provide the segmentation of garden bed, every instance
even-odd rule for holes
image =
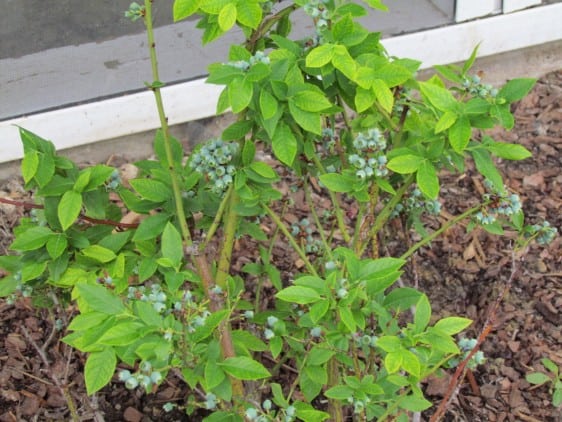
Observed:
[[[464,383],[448,409],[447,421],[560,421],[560,410],[552,408],[548,387],[533,387],[525,379],[525,374],[542,369],[540,359],[546,357],[561,367],[562,358],[560,325],[562,321],[562,244],[560,236],[546,248],[534,246],[514,256],[509,237],[494,237],[479,228],[467,234],[465,226],[458,225],[412,257],[401,282],[405,285],[415,285],[428,295],[437,316],[458,315],[474,319],[468,335],[477,337],[483,326],[488,312],[513,272],[513,283],[498,312],[494,327],[481,348],[489,361],[473,371],[475,384]],[[12,306],[0,300],[0,421],[27,421],[68,420],[69,416],[65,401],[54,384],[53,375],[71,386],[70,391],[79,407],[78,412],[84,421],[136,421],[199,420],[199,416],[189,418],[177,409],[167,413],[161,407],[168,402],[180,404],[188,392],[180,379],[171,374],[155,393],[148,395],[129,391],[117,380],[92,397],[87,397],[82,377],[85,356],[59,341],[65,332],[57,330],[55,321],[69,321],[73,309],[36,309],[23,299]],[[533,158],[518,162],[500,162],[507,187],[521,196],[525,213],[533,222],[545,219],[559,229],[562,224],[562,70],[544,76],[526,98],[515,106],[516,127],[510,132],[499,131],[493,134],[496,139],[522,144],[533,153]],[[441,223],[467,209],[482,191],[481,177],[469,168],[463,176],[447,176],[440,196],[444,210],[438,218]],[[397,218],[386,238],[381,255],[399,256],[414,240]],[[11,231],[25,210],[1,203],[0,212],[1,251],[4,255],[11,240]],[[273,249],[274,261],[287,274],[297,274],[300,268],[298,256],[288,256],[281,237]],[[243,239],[237,244],[233,264],[235,271],[258,257],[257,243]],[[2,186],[0,194],[16,200],[30,199],[19,179],[15,178]],[[446,377],[432,379],[425,387],[428,398],[437,404],[445,393],[448,381]],[[307,215],[305,199],[295,196],[293,209],[284,215],[287,222],[292,223]],[[320,210],[328,207],[318,188],[315,200]],[[280,190],[290,196],[289,179],[281,181]],[[290,383],[292,375],[289,365],[285,380]],[[354,209],[348,208],[347,216],[353,219]],[[266,296],[262,300],[266,303],[274,298]]]

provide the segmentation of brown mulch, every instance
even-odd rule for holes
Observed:
[[[515,268],[513,283],[499,309],[493,329],[481,347],[489,361],[473,371],[475,387],[465,381],[449,406],[446,421],[561,421],[560,409],[552,408],[548,387],[533,387],[525,379],[525,373],[543,369],[539,361],[546,356],[562,368],[562,252],[562,239],[559,235],[548,247],[534,246],[513,254],[513,237],[498,238],[478,229],[467,234],[466,226],[460,225],[418,252],[408,266],[403,284],[417,286],[429,294],[436,316],[456,315],[467,316],[475,321],[467,335],[477,337],[493,304]],[[92,397],[87,397],[82,376],[85,357],[59,342],[65,331],[56,329],[61,319],[63,327],[68,316],[57,306],[50,309],[33,308],[28,300],[20,300],[11,306],[0,300],[0,421],[54,421],[69,420],[69,412],[63,392],[68,392],[76,404],[82,421],[171,421],[192,420],[177,410],[167,413],[161,409],[165,402],[181,403],[187,392],[181,381],[171,374],[155,394],[148,395],[126,390],[121,382],[114,382]],[[542,77],[529,96],[515,106],[516,126],[511,132],[497,131],[491,134],[498,140],[520,143],[533,152],[533,158],[518,162],[500,162],[507,186],[521,197],[526,215],[531,223],[547,220],[555,227],[562,228],[562,70]],[[465,175],[447,177],[441,193],[443,204],[442,221],[465,210],[481,188],[481,178],[469,167]],[[5,254],[11,238],[11,230],[23,214],[22,209],[0,203],[0,253]],[[415,241],[396,223],[397,232],[385,241],[385,252],[394,254],[404,252],[404,244]],[[447,377],[431,379],[425,387],[428,398],[437,404],[445,394],[447,381]],[[280,258],[286,272],[298,272],[301,262],[288,256],[280,238],[274,250],[274,260]],[[23,200],[29,197],[17,177],[1,187],[0,196]],[[254,243],[241,240],[233,264],[235,269],[252,260]],[[285,214],[286,221],[296,221],[306,214],[305,198],[293,197],[299,211]],[[330,207],[321,196],[314,196],[320,210]],[[282,189],[290,190],[288,182]]]

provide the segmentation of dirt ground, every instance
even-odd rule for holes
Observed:
[[[514,255],[511,237],[497,238],[479,229],[467,234],[466,226],[452,228],[430,246],[420,250],[408,266],[403,284],[418,286],[429,295],[436,314],[440,316],[455,315],[467,316],[475,321],[467,334],[474,337],[479,334],[493,304],[515,269],[512,285],[500,306],[494,326],[482,347],[488,361],[473,371],[475,383],[464,382],[448,409],[446,421],[562,421],[560,410],[551,407],[548,386],[534,387],[525,380],[525,373],[543,370],[540,360],[546,356],[562,368],[562,252],[562,239],[559,235],[547,248],[535,246]],[[67,384],[83,421],[193,421],[179,411],[163,412],[162,405],[167,402],[180,402],[187,393],[182,382],[171,374],[155,394],[146,395],[126,390],[121,382],[115,381],[92,397],[87,397],[82,376],[85,357],[59,342],[65,331],[56,329],[60,319],[64,325],[70,316],[59,308],[37,310],[24,300],[10,306],[0,299],[0,422],[25,421],[55,421],[70,420],[66,403],[55,383]],[[545,219],[560,230],[562,226],[562,70],[542,77],[529,96],[515,106],[516,126],[511,132],[495,131],[492,135],[498,140],[520,143],[533,152],[533,158],[518,162],[500,162],[508,188],[520,195],[526,215],[531,222],[541,222]],[[451,215],[457,215],[474,202],[481,187],[481,179],[470,167],[464,176],[447,176],[441,195],[444,213],[438,218],[443,222]],[[0,252],[4,254],[11,238],[11,230],[24,211],[11,206],[0,204]],[[397,223],[385,242],[385,252],[399,255],[408,243],[415,241]],[[447,377],[430,380],[425,386],[427,396],[436,404],[441,401],[447,386]],[[233,265],[236,270],[257,255],[256,246],[249,242],[239,244]],[[3,185],[0,194],[16,200],[28,197],[17,177]],[[274,250],[275,258],[285,266],[284,271],[291,272],[298,270],[298,259],[287,255],[281,242]],[[307,212],[302,208],[285,218],[299,218]],[[327,207],[324,198],[317,195],[318,207]]]

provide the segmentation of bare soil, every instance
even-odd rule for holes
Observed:
[[[534,387],[525,380],[525,373],[544,370],[539,361],[546,356],[562,368],[562,252],[562,239],[559,235],[548,247],[531,246],[528,250],[513,253],[513,237],[498,238],[478,229],[468,233],[461,224],[418,252],[409,263],[403,284],[418,287],[429,295],[437,316],[457,315],[466,316],[475,321],[467,335],[478,336],[492,306],[514,270],[513,284],[501,304],[492,330],[482,347],[489,361],[473,371],[474,385],[465,380],[448,408],[446,421],[562,421],[560,409],[552,408],[548,386]],[[200,420],[202,416],[187,417],[181,411],[163,412],[162,405],[167,402],[181,403],[188,392],[181,380],[172,374],[153,395],[129,391],[117,380],[92,397],[86,395],[82,374],[85,356],[60,342],[65,333],[56,329],[55,320],[68,321],[73,310],[56,306],[51,309],[34,309],[26,299],[11,306],[0,300],[0,422],[25,421],[61,421],[70,419],[67,403],[56,384],[68,387],[82,421],[177,421]],[[562,70],[542,77],[529,96],[515,106],[516,126],[511,132],[495,131],[492,135],[498,140],[520,143],[533,152],[533,158],[518,162],[500,162],[507,186],[521,197],[525,212],[532,223],[547,220],[560,230],[562,226]],[[481,178],[470,167],[464,176],[447,176],[441,195],[444,211],[439,218],[431,222],[435,226],[467,209],[482,192]],[[5,254],[12,237],[11,232],[24,210],[0,203],[0,252]],[[384,254],[401,254],[416,238],[397,220],[384,242]],[[285,273],[297,273],[301,264],[296,256],[289,256],[281,238],[274,249],[274,261],[282,266]],[[258,256],[256,244],[242,240],[237,246],[233,263],[235,270]],[[425,386],[427,396],[437,404],[445,395],[448,377],[431,379]],[[1,186],[0,195],[19,200],[29,198],[18,177]],[[308,213],[303,198],[295,197],[295,212],[286,214],[286,220],[297,219]],[[320,209],[329,207],[324,197],[314,195]],[[289,181],[280,187],[288,191]]]

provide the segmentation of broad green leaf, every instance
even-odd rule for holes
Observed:
[[[77,192],[82,193],[88,184],[90,180],[91,174],[91,170],[88,168],[81,171],[77,179],[74,184],[73,189]]]
[[[190,16],[196,12],[199,8],[199,6],[202,0],[175,0],[173,6],[173,17],[175,22],[186,18]]]
[[[337,385],[325,391],[324,395],[328,398],[339,400],[346,400],[350,397],[353,397],[354,393],[353,389],[347,386],[341,385]]]
[[[418,170],[421,165],[424,161],[422,157],[411,154],[405,154],[392,158],[387,164],[387,168],[397,173],[402,174],[408,174],[413,173]]]
[[[244,25],[253,29],[257,29],[262,19],[262,9],[256,0],[245,0],[243,1],[238,1],[236,6],[237,8],[237,18],[240,23]]]
[[[438,321],[434,326],[434,328],[448,335],[452,335],[457,334],[472,324],[472,320],[466,318],[458,317],[448,317]]]
[[[91,310],[110,315],[122,313],[126,309],[120,298],[115,296],[106,288],[100,285],[94,285],[83,283],[78,283],[76,286],[76,290],[81,299],[84,301]]]
[[[329,361],[336,353],[332,350],[327,349],[320,346],[321,345],[317,345],[312,347],[312,348],[308,354],[307,359],[307,363],[315,366],[322,365]]]
[[[508,143],[498,142],[492,142],[484,145],[486,149],[496,156],[509,160],[522,160],[528,158],[532,156],[531,152],[521,145]]]
[[[444,131],[445,130],[450,128],[456,121],[458,117],[455,113],[450,111],[446,111],[440,118],[436,124],[435,127],[435,132],[436,134]]]
[[[331,191],[336,192],[340,192],[344,193],[353,191],[354,188],[355,178],[350,176],[336,173],[328,173],[319,176],[320,180],[324,186]]]
[[[313,323],[317,323],[327,312],[330,306],[330,301],[326,299],[316,303],[310,307],[310,317]]]
[[[356,91],[355,101],[355,105],[358,112],[362,112],[366,110],[373,105],[377,97],[376,96],[372,89],[366,89],[359,86]]]
[[[495,165],[490,155],[487,151],[482,148],[476,148],[470,151],[470,152],[474,160],[477,170],[487,179],[492,183],[496,190],[500,191],[500,192],[504,190],[504,186],[502,177]]]
[[[544,358],[540,360],[542,361],[541,362],[545,368],[553,374],[557,376],[558,376],[559,372],[558,366],[551,360],[548,358]]]
[[[378,339],[378,340],[376,344],[377,346],[378,347],[389,353],[399,351],[402,347],[400,339],[396,336],[383,336]]]
[[[34,280],[43,274],[47,265],[47,261],[43,262],[33,262],[26,264],[23,268],[21,272],[21,283],[24,283],[28,281]]]
[[[528,78],[520,78],[516,79],[513,79],[507,82],[500,90],[497,95],[497,97],[505,99],[509,103],[520,100],[526,96],[531,90],[536,82],[536,79]]]
[[[312,289],[307,287],[297,286],[289,286],[276,294],[275,296],[279,299],[287,302],[299,304],[306,304],[318,302],[322,299],[318,292]]]
[[[456,122],[450,127],[448,132],[450,144],[457,153],[462,153],[468,144],[471,138],[472,130],[469,119],[465,116],[459,116]]]
[[[227,3],[221,10],[218,16],[218,23],[221,30],[225,32],[231,29],[234,24],[235,24],[237,16],[237,10],[236,5],[232,3]]]
[[[182,239],[180,234],[176,228],[172,223],[168,222],[165,227],[162,236],[162,243],[161,248],[162,256],[169,259],[173,264],[173,266],[177,268],[180,264],[183,257],[183,248]]]
[[[106,314],[95,312],[90,312],[86,313],[77,315],[68,326],[67,329],[71,331],[81,331],[89,329],[98,325],[102,323],[110,317]]]
[[[440,187],[436,169],[433,165],[429,160],[424,160],[421,164],[416,174],[416,180],[417,184],[420,189],[428,198],[432,199],[436,199],[438,196]]]
[[[152,215],[143,220],[142,220],[140,224],[136,230],[132,240],[135,241],[140,241],[153,239],[159,236],[163,231],[170,217],[167,213],[159,213],[158,214]]]
[[[402,362],[401,367],[412,375],[419,378],[421,374],[421,367],[419,358],[411,351],[405,349],[401,349],[399,353],[400,353],[402,358]]]
[[[304,110],[297,106],[294,102],[290,101],[289,104],[289,111],[291,115],[298,125],[305,130],[320,136],[322,132],[321,116],[319,112],[312,112]]]
[[[52,237],[56,235],[48,227],[42,226],[35,226],[37,227],[32,227],[21,233],[17,235],[16,239],[12,243],[10,246],[11,250],[25,251],[29,251],[38,249],[44,246],[48,241]]]
[[[323,44],[311,50],[307,56],[305,62],[307,67],[316,68],[322,67],[332,61],[335,46],[332,44]]]
[[[205,364],[204,375],[207,390],[211,390],[221,384],[226,377],[225,373],[222,369],[216,362],[210,360]]]
[[[271,375],[265,367],[260,363],[248,357],[232,357],[226,359],[218,364],[224,371],[233,377],[242,380],[255,380],[270,377]]]
[[[332,105],[324,95],[318,92],[310,90],[304,90],[296,93],[290,101],[293,101],[296,106],[305,111],[318,112],[326,109],[331,107]]]
[[[39,157],[37,151],[31,150],[33,151],[26,152],[22,161],[21,165],[21,169],[22,175],[26,184],[30,182],[33,178],[37,172],[38,167],[39,163]]]
[[[297,141],[293,133],[286,124],[280,124],[276,130],[272,140],[272,148],[275,155],[281,162],[289,166],[292,165],[297,153]]]
[[[171,198],[172,194],[171,190],[169,186],[157,180],[149,179],[133,179],[129,181],[129,182],[135,191],[144,199],[155,202],[163,202]]]
[[[57,214],[63,231],[66,231],[76,220],[80,214],[82,206],[82,198],[81,194],[72,190],[68,190],[62,197],[57,208]]]
[[[146,326],[140,322],[126,321],[114,325],[108,330],[98,339],[98,343],[100,344],[112,346],[126,346],[138,340],[144,333]]]
[[[357,73],[357,65],[354,59],[352,58],[347,49],[344,45],[337,45],[333,47],[332,54],[332,62],[333,66],[346,76],[350,80],[355,80]]]
[[[375,79],[372,84],[372,89],[375,94],[377,100],[384,110],[390,113],[392,110],[394,103],[394,97],[390,89],[385,82],[380,79]]]
[[[134,303],[134,307],[135,313],[147,326],[158,327],[162,327],[163,323],[163,318],[154,308],[153,304],[145,301],[137,300]]]
[[[342,306],[344,307],[338,307],[338,314],[340,319],[350,332],[353,333],[356,331],[356,322],[354,318],[350,308],[346,306]]]
[[[389,374],[392,374],[398,372],[402,366],[403,361],[403,357],[399,350],[387,353],[384,359],[384,366]]]
[[[266,89],[262,89],[260,95],[260,108],[263,118],[266,120],[272,117],[276,114],[279,105],[276,98]],[[234,139],[239,139],[237,138],[231,138]],[[246,131],[244,134],[248,132]]]
[[[88,357],[84,369],[84,375],[87,392],[88,395],[91,395],[103,388],[103,387],[109,383],[115,371],[117,361],[115,351],[111,348],[105,348],[104,350],[97,352],[92,352]]]
[[[402,398],[399,402],[399,407],[413,412],[420,412],[427,409],[432,406],[432,403],[422,397],[411,395]]]
[[[422,332],[426,328],[430,321],[432,311],[427,295],[423,294],[416,305],[415,311],[414,322],[415,327],[417,333]]]
[[[380,67],[373,69],[372,77],[376,79],[380,79],[390,88],[403,84],[407,81],[412,77],[412,71],[401,65],[393,63],[388,63]]]
[[[534,373],[526,374],[525,378],[529,383],[537,385],[543,384],[551,381],[551,379],[548,375],[538,372]]]
[[[81,251],[84,256],[88,257],[97,261],[101,263],[106,263],[111,261],[116,258],[116,254],[112,251],[108,249],[98,245],[91,245]]]
[[[255,161],[250,164],[249,168],[261,176],[267,179],[275,179],[278,177],[274,170],[267,164],[263,162],[259,161]]]
[[[228,96],[231,108],[233,113],[239,113],[248,107],[252,99],[253,93],[253,83],[248,81],[243,78],[235,78],[228,86]]]
[[[241,121],[238,121],[232,124],[223,131],[222,136],[222,140],[238,140],[245,137],[246,134],[251,131],[254,124],[253,120],[245,120]],[[265,112],[262,108],[262,114]],[[263,90],[262,93],[267,91]]]
[[[439,110],[444,112],[449,111],[454,112],[457,106],[457,102],[449,90],[436,85],[430,82],[420,82],[420,89],[422,93],[429,101],[433,106]]]
[[[320,382],[325,378],[327,379],[327,374],[325,368],[317,367],[306,366],[300,374],[299,386],[302,393],[307,401],[310,402],[320,394],[322,387],[325,383]]]
[[[389,10],[387,6],[382,3],[382,0],[365,0],[365,1],[368,5],[374,9],[380,10],[383,11],[387,11]]]

